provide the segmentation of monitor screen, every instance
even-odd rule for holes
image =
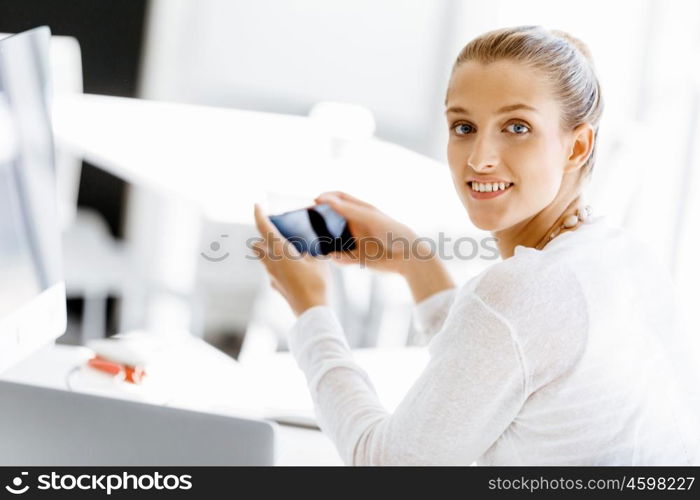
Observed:
[[[16,191],[16,184],[17,178],[12,163],[2,163],[0,167],[0,284],[0,317],[5,316],[16,309],[42,291],[42,287],[35,269],[28,236],[22,223],[23,217],[21,203]]]
[[[48,47],[50,32],[48,28],[42,27],[0,40],[0,319],[8,315],[46,290],[61,281],[60,262],[60,230],[57,224],[53,141],[49,111]]]

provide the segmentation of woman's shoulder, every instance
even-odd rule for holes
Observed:
[[[575,293],[562,295],[562,290],[575,291],[578,279],[566,259],[556,258],[547,253],[531,249],[518,252],[511,257],[495,264],[486,269],[472,285],[474,292],[492,306],[505,307],[516,303],[520,303],[548,301],[555,298],[562,300],[577,298]]]
[[[547,332],[558,332],[560,336],[565,329],[571,336],[582,337],[585,333],[588,323],[588,301],[578,275],[567,259],[553,257],[548,253],[535,250],[519,253],[489,267],[468,284],[460,294],[465,299],[471,296],[482,302],[497,314],[512,327],[519,338],[543,335]]]
[[[592,222],[557,237],[542,250],[520,246],[516,247],[513,256],[491,265],[467,283],[464,293],[474,293],[490,306],[510,317],[530,316],[541,308],[551,310],[550,315],[562,313],[576,314],[585,312],[589,298],[584,290],[590,290],[589,281],[615,286],[609,279],[611,275],[644,275],[646,280],[651,279],[649,269],[659,267],[651,265],[652,260],[643,243],[623,229],[609,224],[604,216],[597,216]]]
[[[553,240],[542,250],[516,245],[513,256],[493,265],[478,276],[472,285],[478,292],[493,298],[508,301],[514,300],[524,295],[536,297],[555,298],[569,303],[584,300],[581,295],[574,293],[577,286],[588,277],[600,273],[609,273],[613,268],[636,265],[636,261],[630,259],[630,254],[647,257],[643,244],[621,228],[608,224],[605,217],[597,216],[593,222],[582,226],[575,231],[564,233]],[[572,292],[560,295],[563,288]]]
[[[494,321],[500,327],[506,326],[520,354],[526,374],[528,390],[535,390],[566,371],[578,360],[585,349],[589,328],[588,304],[577,277],[565,260],[549,258],[539,252],[524,252],[492,265],[478,276],[476,280],[460,292],[453,307],[453,314],[466,317],[473,308],[467,307],[474,301],[481,303],[490,313],[483,318],[466,318],[465,323]]]

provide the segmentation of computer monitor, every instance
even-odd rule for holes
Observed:
[[[50,31],[48,27],[40,27],[0,40],[0,372],[19,361],[64,333],[66,326],[65,288],[61,272],[60,233],[57,210],[53,139],[50,117],[50,91],[48,57]]]

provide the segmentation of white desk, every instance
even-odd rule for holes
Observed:
[[[63,147],[133,184],[144,186],[194,202],[207,215],[225,222],[253,224],[252,204],[265,199],[266,192],[312,198],[322,191],[340,189],[345,190],[378,205],[420,231],[460,230],[471,227],[465,212],[454,192],[446,165],[397,145],[374,138],[347,143],[341,156],[333,155],[333,133],[309,117],[106,96],[80,94],[58,98],[52,111],[56,141]]]
[[[120,392],[89,384],[74,375],[68,376],[74,368],[83,364],[93,354],[88,348],[73,346],[51,345],[1,375],[0,379],[62,389],[70,389],[99,394],[204,411],[259,418],[274,415],[312,415],[312,406],[303,375],[289,354],[283,353],[249,367],[243,367],[199,338],[188,337],[182,345],[189,361],[187,370],[162,371],[170,383],[147,392]],[[393,351],[356,350],[356,359],[368,372],[382,401],[389,410],[394,409],[427,362],[427,352],[421,348],[408,348]],[[276,431],[277,465],[343,465],[331,441],[321,431],[279,424]],[[387,356],[392,360],[391,374],[385,371]],[[173,359],[173,368],[182,367],[182,359]]]

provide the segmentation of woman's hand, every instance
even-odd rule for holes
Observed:
[[[323,203],[327,204],[347,220],[348,227],[355,240],[355,249],[339,252],[334,252],[332,256],[334,261],[340,264],[348,264],[357,263],[375,270],[404,274],[416,252],[426,255],[426,247],[416,244],[417,236],[409,227],[391,218],[372,205],[341,191],[334,191],[321,194],[314,200],[318,203]]]
[[[349,230],[355,239],[355,249],[330,254],[336,263],[343,264],[359,263],[375,270],[398,273],[408,281],[415,303],[435,293],[455,286],[443,263],[433,253],[433,249],[424,241],[420,240],[412,229],[388,216],[372,205],[343,192],[335,191],[323,193],[314,200],[318,203],[326,203],[347,220]]]
[[[328,304],[327,294],[330,287],[330,271],[328,262],[311,256],[307,254],[301,255],[296,248],[283,237],[258,205],[255,204],[255,219],[257,228],[263,239],[253,244],[254,251],[261,260],[269,275],[271,286],[281,293],[292,309],[294,314],[298,316],[310,307]]]

